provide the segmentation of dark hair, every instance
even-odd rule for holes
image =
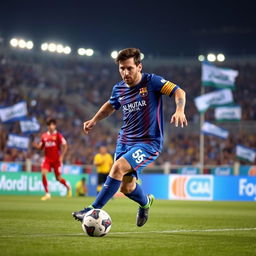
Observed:
[[[141,54],[140,49],[136,48],[127,48],[125,49],[124,49],[119,52],[117,57],[115,61],[116,61],[117,64],[119,64],[119,61],[124,61],[128,59],[133,57],[134,59],[134,63],[138,66],[141,62]]]
[[[48,118],[46,121],[47,126],[52,125],[50,124],[55,124],[56,125],[57,123],[56,119],[52,118]]]

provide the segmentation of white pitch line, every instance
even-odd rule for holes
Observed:
[[[137,231],[131,232],[133,231],[123,232],[110,232],[110,235],[116,235],[135,234],[143,234],[154,233],[158,234],[173,233],[183,233],[202,232],[223,232],[242,231],[256,231],[256,228],[225,228],[223,229],[206,229],[202,230],[198,229],[192,230],[174,230],[154,231]],[[0,238],[8,238],[27,237],[47,237],[66,236],[82,236],[86,234],[82,233],[78,233],[68,234],[69,233],[63,234],[58,233],[54,234],[31,234],[11,235],[0,235]]]

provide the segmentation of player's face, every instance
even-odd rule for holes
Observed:
[[[53,123],[52,123],[48,126],[48,130],[51,132],[55,131],[56,129],[56,125]]]
[[[107,152],[107,148],[103,146],[101,146],[99,150],[100,153],[102,154],[106,154]]]
[[[134,63],[134,59],[133,57],[121,62],[120,60],[119,65],[119,71],[122,78],[127,85],[132,86],[133,86],[139,83],[141,79],[141,76],[142,64],[137,65]]]

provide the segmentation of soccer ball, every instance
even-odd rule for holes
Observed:
[[[110,217],[108,214],[108,213],[101,209],[93,209],[86,213],[86,214],[83,219],[82,226],[83,231],[90,236],[95,237],[99,237],[104,236],[110,231],[112,222]]]

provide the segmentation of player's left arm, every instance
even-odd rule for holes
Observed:
[[[61,143],[61,147],[60,162],[62,163],[64,158],[66,154],[68,149],[68,145],[66,139],[62,136],[60,136]]]
[[[185,114],[185,113],[186,95],[185,91],[180,88],[177,88],[175,92],[174,91],[176,106],[176,110],[174,114],[172,115],[170,123],[175,123],[175,126],[178,127],[180,123],[182,129],[185,124],[187,127],[188,123]]]

